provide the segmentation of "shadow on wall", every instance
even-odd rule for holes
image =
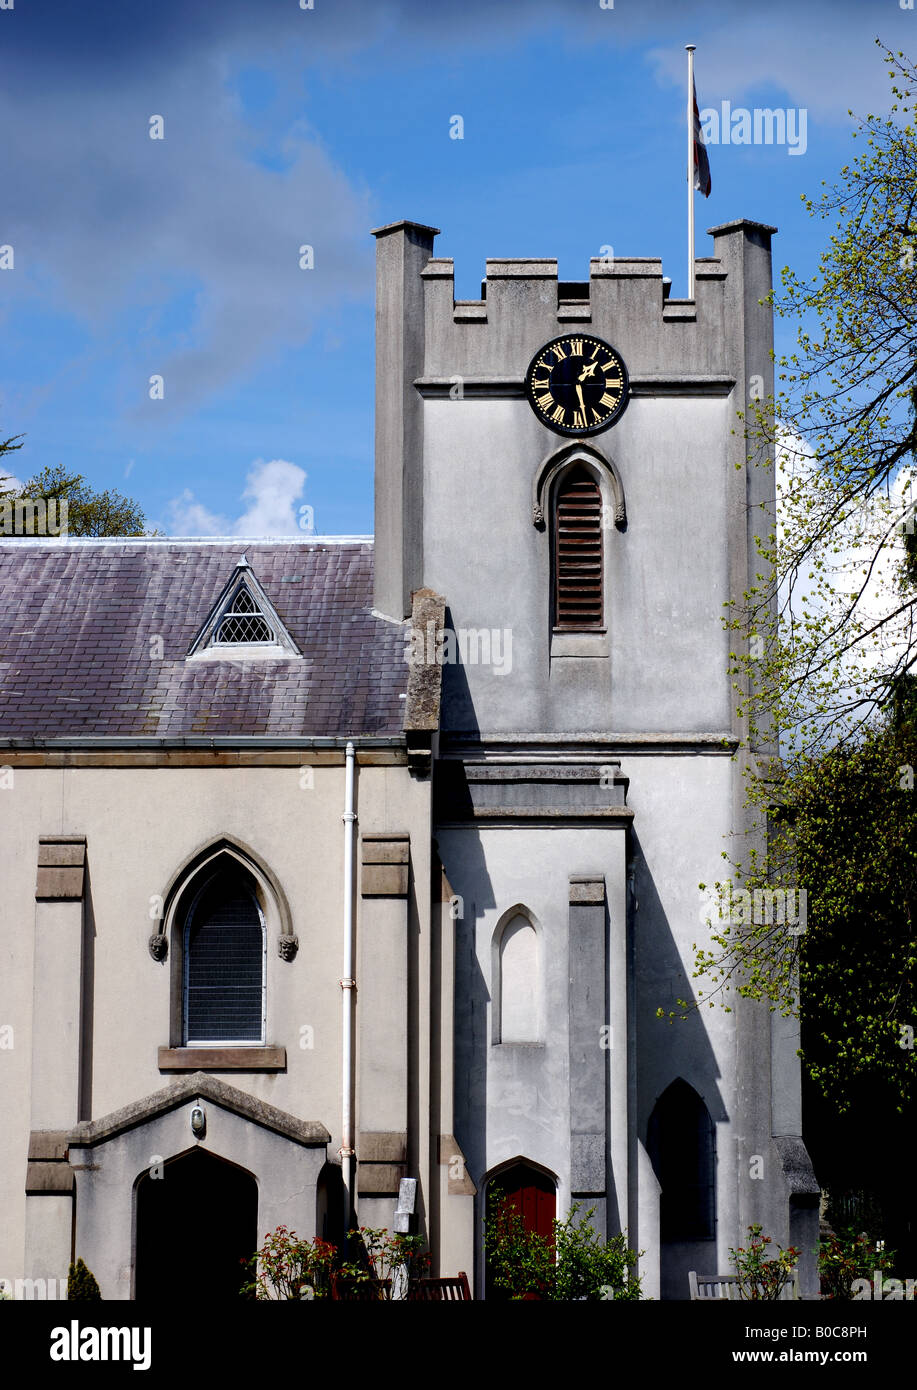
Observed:
[[[719,1088],[720,1073],[703,1019],[698,1010],[673,1023],[655,1017],[657,1008],[675,1009],[677,999],[694,1000],[695,987],[683,964],[668,919],[642,851],[638,835],[632,830],[636,910],[633,914],[636,1025],[635,1038],[638,1108],[637,1132],[645,1144],[661,1187],[659,1233],[661,1298],[688,1299],[688,1271],[717,1272],[717,1223],[716,1125],[729,1119]],[[657,1232],[639,1231],[639,1245],[650,1249]],[[636,1160],[636,1135],[631,1136],[632,1161]]]
[[[441,728],[450,733],[479,737],[480,729],[470,691],[466,672],[462,660],[444,662],[443,669],[442,707]],[[445,613],[445,629],[454,632],[454,623],[451,611],[447,606]],[[459,659],[462,655],[459,647],[458,652]]]
[[[479,899],[461,898],[456,908],[455,931],[455,1136],[464,1154],[468,1172],[479,1187],[486,1167],[487,1072],[490,1037],[487,1026],[490,989],[478,959],[476,945],[477,918],[496,905],[479,832],[472,824],[462,829],[460,855],[449,855],[440,847],[447,879],[457,894],[465,884],[475,884]]]

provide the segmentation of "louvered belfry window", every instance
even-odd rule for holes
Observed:
[[[604,628],[602,500],[599,486],[585,468],[577,467],[567,473],[560,483],[556,493],[554,527],[554,628],[561,631],[580,631]]]
[[[186,1045],[228,1043],[263,1042],[264,1029],[264,927],[253,889],[241,875],[219,874],[204,888],[192,906],[184,927],[184,1029]]]
[[[273,632],[248,588],[243,583],[237,590],[219,622],[213,641],[220,644],[259,643],[271,643],[275,640]]]

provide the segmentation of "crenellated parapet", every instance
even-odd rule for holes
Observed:
[[[438,424],[438,443],[431,453],[430,432],[438,401],[494,403],[489,416],[494,429],[511,428],[512,441],[489,434],[509,475],[528,474],[551,443],[549,432],[536,422],[524,400],[524,375],[535,354],[554,338],[581,330],[610,344],[626,364],[632,405],[642,400],[657,413],[665,398],[718,398],[727,403],[726,415],[716,417],[721,449],[735,466],[745,457],[744,444],[731,431],[748,400],[766,398],[772,389],[772,312],[765,300],[771,288],[771,227],[742,219],[710,229],[717,255],[697,260],[695,300],[672,299],[660,258],[608,256],[590,260],[588,280],[560,280],[556,258],[490,258],[478,301],[455,299],[454,261],[433,255],[436,229],[405,221],[377,229],[376,536],[375,607],[399,621],[410,613],[410,593],[426,583],[425,548],[432,544],[430,469],[441,480],[448,465],[440,460],[447,433],[457,446],[464,470],[490,446],[476,432],[480,416],[461,412]],[[605,442],[612,451],[637,447],[641,416],[634,410]]]

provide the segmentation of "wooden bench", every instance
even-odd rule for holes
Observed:
[[[436,1278],[423,1278],[417,1281],[409,1292],[409,1301],[472,1301],[468,1279],[465,1272],[459,1272],[456,1277]]]
[[[419,1278],[409,1288],[407,1301],[472,1301],[468,1279],[465,1272],[459,1272],[457,1276],[440,1278]],[[389,1298],[391,1281],[387,1279],[346,1287],[336,1274],[332,1276],[332,1299],[343,1301],[354,1301],[373,1302]]]
[[[701,1275],[692,1270],[688,1275],[690,1301],[708,1301],[713,1300],[740,1301],[739,1280],[736,1275]],[[798,1274],[794,1274],[794,1278],[782,1288],[778,1301],[799,1300]]]

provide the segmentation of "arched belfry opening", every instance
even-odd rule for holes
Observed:
[[[599,630],[604,628],[604,562],[603,507],[601,489],[592,472],[581,462],[576,462],[558,478],[554,490],[552,529],[553,627],[558,632]]]
[[[247,1275],[244,1263],[257,1249],[258,1186],[253,1174],[199,1147],[144,1173],[136,1185],[136,1225],[134,1297],[139,1301],[219,1301],[237,1299]]]

